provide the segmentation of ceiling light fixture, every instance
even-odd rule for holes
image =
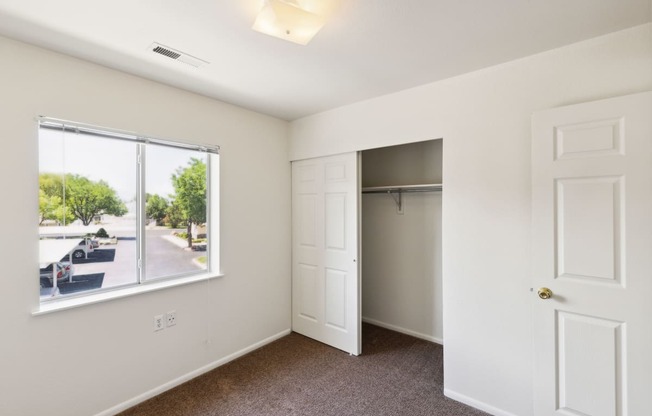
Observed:
[[[308,44],[311,40],[323,26],[326,20],[323,17],[300,8],[295,1],[288,2],[280,0],[266,0],[264,5],[257,17],[252,29],[262,33],[282,39],[302,45]]]

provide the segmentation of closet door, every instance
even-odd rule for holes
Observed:
[[[361,349],[360,334],[360,285],[358,261],[359,210],[358,195],[358,153],[349,153],[340,155],[292,162],[292,225],[293,229],[292,284],[292,329],[296,332],[355,355],[359,354]]]

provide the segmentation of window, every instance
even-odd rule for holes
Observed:
[[[47,118],[39,118],[39,261],[40,296],[42,302],[97,293],[101,291],[205,274],[217,268],[215,255],[217,236],[213,234],[217,218],[211,218],[211,206],[217,204],[219,149],[138,136],[134,134]]]

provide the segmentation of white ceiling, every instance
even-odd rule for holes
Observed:
[[[309,45],[300,46],[250,30],[262,0],[116,0],[102,2],[90,0],[0,0],[0,34],[38,45],[284,119],[290,120],[358,101],[435,81],[648,22],[652,16],[652,0],[301,0],[304,6],[328,15],[328,22]],[[154,41],[193,55],[211,63],[197,69],[151,52],[147,49]]]

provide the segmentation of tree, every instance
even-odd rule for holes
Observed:
[[[41,222],[45,219],[56,219],[61,222],[71,222],[76,218],[80,219],[84,225],[89,225],[97,214],[105,214],[121,216],[127,213],[127,207],[118,197],[115,191],[103,180],[95,182],[83,176],[70,174],[59,175],[44,173],[39,176],[40,194],[39,207],[41,215]]]
[[[167,214],[169,203],[166,199],[156,194],[152,195],[148,194],[146,200],[146,206],[145,208],[147,217],[152,218],[156,220],[158,224],[161,224]]]
[[[62,175],[44,173],[39,176],[39,204],[40,224],[47,220],[53,220],[59,223],[71,223],[75,218],[70,209],[63,204],[64,187]]]
[[[118,198],[115,191],[106,182],[102,180],[95,182],[83,176],[68,174],[66,177],[66,205],[71,209],[74,216],[82,221],[85,226],[90,224],[95,216],[99,214],[106,214],[118,216],[122,216],[128,212],[126,205]]]
[[[56,216],[56,212],[57,208],[61,205],[61,201],[59,197],[55,196],[49,196],[41,189],[39,189],[39,219],[40,217],[39,225],[43,223],[46,220],[57,220]]]
[[[184,217],[181,209],[177,201],[173,200],[171,204],[169,205],[167,210],[165,219],[168,226],[172,228],[176,228],[184,221]]]
[[[192,224],[201,224],[206,222],[206,165],[202,160],[195,158],[191,158],[186,168],[179,167],[171,179],[175,190],[175,198],[174,202],[178,204],[187,227],[188,248],[192,246]]]

